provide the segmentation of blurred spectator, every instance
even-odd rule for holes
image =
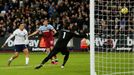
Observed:
[[[131,34],[134,30],[134,24],[132,20],[134,12],[133,5],[134,1],[132,0],[118,0],[110,2],[107,0],[95,0],[96,5],[95,8],[95,21],[96,21],[95,25],[96,29],[95,32],[97,34],[101,34],[105,35],[106,33],[113,34],[128,34],[128,32],[131,32]],[[128,14],[124,14],[120,13],[121,8],[124,8],[122,7],[127,7],[129,10]],[[104,31],[105,31],[105,33],[101,33]]]
[[[75,25],[79,27],[78,31],[82,29],[88,28],[89,26],[89,1],[87,0],[79,0],[81,1],[73,0],[5,0],[7,1],[3,1],[2,5],[0,5],[0,11],[5,11],[5,15],[4,13],[3,16],[0,15],[3,18],[1,19],[0,17],[0,20],[2,20],[0,24],[0,32],[1,30],[0,36],[2,36],[2,37],[9,34],[18,27],[19,23],[25,23],[26,25],[26,29],[27,29],[29,33],[31,33],[37,29],[41,24],[42,26],[42,20],[47,17],[48,19],[49,17],[49,22],[58,30],[62,28],[63,24],[67,23],[69,25]]]

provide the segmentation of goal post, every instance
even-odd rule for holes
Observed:
[[[94,38],[95,40],[94,33],[94,18],[95,20],[94,15],[94,0],[90,0],[90,22],[89,20],[90,24],[89,22],[90,26],[90,75],[95,75],[95,52],[94,41],[95,43]]]

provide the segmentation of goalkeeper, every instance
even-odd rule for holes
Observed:
[[[61,67],[61,68],[65,68],[64,67],[69,57],[69,51],[67,49],[67,45],[71,38],[74,37],[76,37],[83,38],[88,36],[85,34],[81,34],[81,35],[77,33],[75,33],[75,28],[77,27],[65,25],[63,30],[62,28],[59,32],[59,36],[57,41],[53,49],[47,57],[45,58],[44,59],[41,63],[41,64],[35,67],[35,69],[39,69],[40,68],[50,59],[55,55],[60,52],[61,52],[64,56],[65,54],[63,63]]]

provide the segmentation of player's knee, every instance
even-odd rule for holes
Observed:
[[[25,53],[29,53],[28,49],[27,48],[22,51]]]
[[[29,55],[29,52],[27,51],[26,50],[25,55]]]
[[[16,54],[15,55],[16,58],[20,56],[19,55],[18,53]]]

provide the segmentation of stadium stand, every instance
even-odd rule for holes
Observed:
[[[63,24],[77,25],[78,27],[78,31],[85,29],[88,29],[89,25],[89,1],[87,0],[52,0],[1,0],[0,3],[0,13],[1,11],[0,18],[0,37],[5,37],[11,33],[17,28],[20,23],[25,23],[26,25],[26,29],[27,29],[29,33],[31,33],[37,29],[42,23],[43,19],[47,17],[49,20],[50,24],[52,24],[56,29],[57,30],[61,29]]]

